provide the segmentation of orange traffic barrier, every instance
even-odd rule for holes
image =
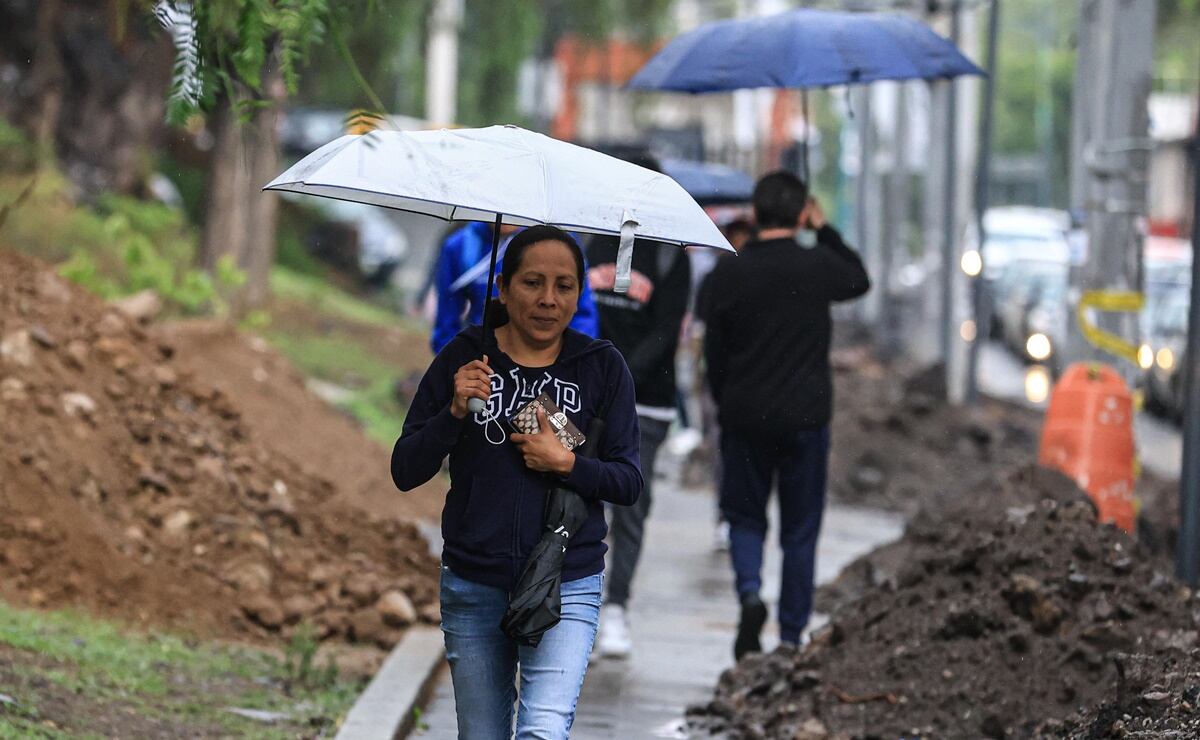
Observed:
[[[1134,496],[1135,468],[1132,397],[1129,388],[1113,368],[1097,363],[1078,363],[1070,366],[1053,390],[1044,423],[1039,456],[1040,464],[1062,471],[1087,492],[1097,507],[1101,522],[1112,522],[1131,534],[1135,529],[1136,509]]]

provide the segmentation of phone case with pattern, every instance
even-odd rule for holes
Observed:
[[[525,434],[538,434],[537,408],[542,408],[556,436],[567,450],[572,450],[583,444],[586,438],[544,391],[536,398],[517,411],[515,415],[509,419],[509,423],[517,432]]]

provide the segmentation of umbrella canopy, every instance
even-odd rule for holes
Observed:
[[[630,228],[638,237],[685,246],[705,246],[733,251],[731,246],[693,198],[671,178],[603,154],[513,126],[493,126],[489,128],[407,132],[379,130],[363,135],[345,135],[317,149],[269,183],[266,188],[361,202],[448,219],[493,222],[523,226],[549,224],[577,232],[618,235]]]
[[[894,14],[858,13],[812,9],[799,9],[770,16],[712,22],[675,38],[632,78],[629,87],[694,93],[715,92],[751,88],[814,88],[889,80],[933,79],[985,74],[950,42],[916,19]]]
[[[663,172],[679,183],[701,206],[729,204],[751,203],[755,184],[754,179],[742,171],[723,165],[679,159],[664,159],[661,163]]]

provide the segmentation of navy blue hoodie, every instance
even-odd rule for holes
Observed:
[[[481,413],[458,419],[450,412],[455,371],[481,354],[481,328],[473,325],[456,336],[436,357],[420,383],[392,455],[391,470],[396,487],[407,492],[437,475],[448,454],[451,484],[442,514],[443,562],[462,578],[511,591],[542,532],[546,497],[553,487],[563,484],[579,493],[588,503],[588,520],[571,539],[564,559],[563,580],[568,581],[602,572],[604,565],[606,525],[602,501],[631,506],[642,490],[633,380],[622,356],[610,342],[592,338],[568,328],[557,362],[545,368],[523,368],[493,347],[488,362],[494,372],[487,414],[495,414],[506,435],[513,433],[506,420],[544,390],[585,435],[592,417],[603,414],[607,425],[595,460],[577,456],[572,473],[565,478],[528,470],[517,446],[507,439],[498,446],[489,441],[501,439],[495,422],[487,422]]]

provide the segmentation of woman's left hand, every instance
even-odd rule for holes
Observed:
[[[564,448],[552,428],[543,409],[537,408],[537,417],[539,432],[535,434],[526,434],[514,433],[510,437],[520,450],[529,469],[540,472],[554,473],[563,476],[570,475],[575,463],[575,454]]]

